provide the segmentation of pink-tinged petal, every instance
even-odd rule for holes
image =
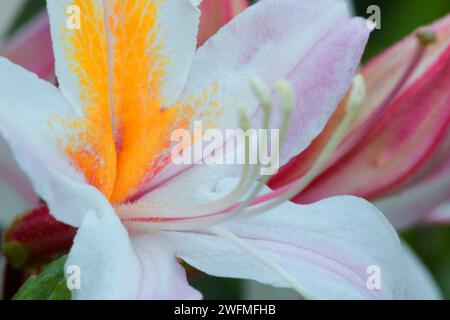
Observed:
[[[354,76],[370,32],[364,20],[356,18],[335,29],[332,35],[326,37],[310,52],[308,56],[287,79],[293,84],[296,91],[297,107],[292,115],[285,143],[286,147],[281,150],[282,165],[304,150],[322,130],[344,97]],[[330,52],[338,53],[330,56]]]
[[[421,222],[435,223],[442,222],[446,223],[444,217],[438,214],[441,210],[439,205],[450,200],[450,162],[446,161],[429,174],[414,183],[392,193],[386,195],[379,199],[375,200],[375,204],[387,217],[396,228],[403,229],[410,227]]]
[[[201,121],[220,130],[239,128],[238,117],[235,106],[238,101],[247,107],[247,112],[253,121],[252,125],[256,128],[260,126],[261,110],[250,87],[250,80],[257,75],[270,85],[280,78],[285,78],[293,84],[298,102],[293,114],[285,148],[282,148],[281,163],[285,163],[291,157],[302,151],[321,130],[346,92],[359,62],[360,57],[370,32],[361,18],[349,19],[345,4],[339,1],[322,0],[318,1],[300,1],[288,0],[280,2],[267,0],[258,3],[250,7],[224,27],[201,47],[196,54],[187,86],[180,102],[187,104],[195,110],[193,120]],[[178,168],[169,168],[142,190],[141,194],[159,185],[161,181],[169,179]],[[276,106],[272,128],[280,128],[280,114]]]
[[[137,299],[140,285],[141,266],[132,246],[127,232],[111,207],[107,205],[100,211],[92,211],[86,215],[76,236],[65,267],[68,275],[72,272],[70,267],[79,267],[81,286],[72,291],[72,298],[76,300],[105,299]]]
[[[198,39],[198,44],[201,45],[217,32],[221,27],[233,19],[237,15],[246,9],[249,5],[248,0],[203,0],[200,6],[201,13],[200,24]]]
[[[202,294],[188,284],[185,269],[180,265],[175,256],[175,251],[168,246],[164,242],[158,241],[157,237],[142,235],[133,238],[132,241],[134,249],[141,265],[142,271],[140,283],[140,288],[137,299],[144,300],[150,299],[153,300],[165,299],[178,300],[197,300],[202,298]]]
[[[289,79],[296,91],[297,105],[292,117],[287,146],[282,153],[285,160],[303,150],[321,130],[343,97],[349,86],[370,32],[362,19],[349,19],[347,10],[342,2],[330,1],[300,1],[288,0],[281,3],[264,0],[250,7],[228,24],[199,49],[194,60],[192,69],[184,95],[186,101],[191,97],[202,97],[204,92],[211,93],[196,108],[197,114],[194,119],[214,122],[218,129],[230,129],[238,127],[236,110],[232,107],[239,101],[247,108],[247,112],[257,123],[261,114],[249,84],[252,76],[258,76],[271,85],[280,78]],[[280,128],[280,113],[274,112],[273,128]]]
[[[26,210],[34,207],[39,203],[39,199],[34,190],[29,180],[18,166],[11,152],[9,147],[0,135],[0,227],[7,227],[17,215],[22,213]]]
[[[73,166],[65,153],[65,142],[73,139],[71,130],[66,126],[67,122],[74,121],[78,119],[73,110],[55,87],[22,68],[0,57],[0,132],[11,148],[17,162],[30,179],[37,194],[46,201],[53,215],[63,222],[76,226],[80,224],[83,217],[89,210],[98,208],[98,204],[106,201],[98,190],[86,184],[84,176]]]
[[[430,272],[429,272],[425,266],[407,244],[402,242],[406,266],[406,288],[405,299],[410,300],[438,300],[442,299],[442,295]]]
[[[440,56],[434,60],[427,70],[398,95],[375,123],[367,128],[364,123],[360,128],[365,132],[362,139],[349,148],[345,141],[335,155],[338,159],[326,170],[304,191],[294,201],[302,203],[308,203],[327,196],[339,194],[351,194],[368,198],[375,198],[384,194],[405,182],[426,163],[446,136],[450,123],[450,97],[447,93],[450,80],[450,46],[447,46]],[[349,134],[348,141],[358,140],[359,129]],[[368,88],[370,97],[372,93],[370,82]]]
[[[36,74],[40,77],[47,80],[54,80],[54,59],[51,40],[49,22],[47,13],[41,13],[35,18],[12,36],[4,50],[0,51],[0,54],[11,60],[13,62],[22,66],[28,70]]]
[[[338,197],[325,200],[312,205],[304,206],[287,203],[262,215],[224,224],[222,227],[239,237],[246,245],[251,246],[267,258],[275,262],[297,280],[309,296],[320,299],[402,299],[404,292],[404,267],[400,242],[395,232],[380,212],[366,201],[351,197]],[[178,256],[192,266],[211,275],[217,276],[250,279],[279,287],[290,287],[284,280],[247,252],[225,239],[206,233],[174,232],[164,232],[165,242],[176,248]],[[370,275],[366,272],[370,266],[379,266],[381,273],[381,290],[370,290],[366,283]]]
[[[16,0],[12,1],[8,0],[0,0],[0,46],[2,43],[2,39],[10,29],[11,25],[18,16],[23,7],[27,0]]]

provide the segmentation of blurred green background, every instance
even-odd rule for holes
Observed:
[[[413,31],[418,27],[432,22],[450,12],[450,0],[355,0],[354,5],[359,16],[368,17],[367,8],[371,5],[378,5],[381,9],[381,30],[376,30],[372,35],[363,60],[366,61],[381,51]],[[408,241],[432,272],[441,288],[445,298],[450,299],[450,228],[426,227],[406,232],[401,235]],[[205,276],[197,276],[194,280],[194,285],[205,294],[205,298],[212,299],[224,298],[237,299],[242,297],[242,282],[238,280],[219,279]],[[45,6],[45,0],[30,0],[27,6],[12,31],[21,25]]]

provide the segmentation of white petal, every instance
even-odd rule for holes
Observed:
[[[81,272],[81,289],[72,291],[73,299],[200,299],[202,295],[188,284],[185,271],[176,259],[174,251],[163,242],[159,240],[158,235],[135,234],[131,241],[127,232],[111,207],[106,207],[100,212],[90,212],[83,221],[75,239],[66,264],[66,270],[71,266],[78,266]]]
[[[66,264],[67,272],[70,266],[78,267],[81,272],[81,288],[72,290],[72,299],[135,299],[138,295],[140,284],[141,267],[138,259],[133,249],[127,232],[111,207],[106,207],[101,211],[91,211],[85,218],[76,236]]]
[[[271,259],[294,277],[310,297],[324,299],[402,299],[404,292],[404,269],[401,246],[395,232],[380,212],[364,200],[351,197],[338,197],[328,199],[309,206],[301,206],[287,203],[268,213],[255,217],[222,225],[237,236],[247,245],[253,246],[268,259]],[[167,232],[167,241],[175,247],[180,258],[202,271],[217,276],[253,279],[263,283],[281,287],[289,287],[285,281],[247,253],[223,239],[209,234],[197,233]],[[367,281],[372,279],[367,271],[374,267],[379,267],[381,284],[380,290],[368,288]]]

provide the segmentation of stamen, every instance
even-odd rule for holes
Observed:
[[[289,125],[290,119],[295,106],[295,96],[293,92],[292,86],[286,81],[282,80],[278,80],[275,85],[275,88],[280,98],[281,105],[282,119],[282,124],[280,130],[280,142],[276,148],[276,152],[280,152],[280,148],[284,143]],[[262,189],[268,182],[272,176],[270,174],[259,179],[259,181],[252,192],[250,194],[245,201],[240,204],[223,218],[223,220],[228,220],[232,219],[241,214],[242,211],[255,199]],[[264,148],[267,148],[267,140],[265,139],[262,144]],[[267,150],[262,151],[266,152]]]
[[[209,231],[229,241],[235,245],[239,248],[248,253],[255,258],[264,265],[286,282],[290,287],[296,291],[304,298],[310,300],[314,298],[308,294],[306,289],[288,272],[278,264],[274,261],[271,260],[264,255],[255,248],[247,244],[236,236],[230,232],[222,228],[216,227],[210,227]]]
[[[362,75],[357,75],[353,81],[353,87],[350,97],[346,106],[346,114],[343,120],[324,148],[316,161],[306,175],[300,178],[296,181],[290,184],[285,188],[286,192],[281,195],[274,193],[273,201],[267,203],[257,208],[250,209],[245,212],[245,216],[255,215],[271,209],[286,201],[288,201],[301,192],[319,175],[336,149],[341,143],[347,134],[353,123],[358,113],[358,109],[363,103],[366,91],[364,79]],[[266,195],[264,199],[268,199]]]

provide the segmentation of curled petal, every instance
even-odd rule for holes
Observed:
[[[138,259],[133,249],[127,232],[115,214],[111,207],[104,207],[102,211],[92,211],[86,215],[74,240],[74,244],[69,254],[65,269],[69,272],[70,267],[78,267],[80,272],[81,286],[72,290],[72,298],[85,300],[90,299],[134,299],[138,296],[141,268]]]
[[[66,270],[71,266],[77,266],[81,272],[81,289],[72,290],[73,299],[198,299],[202,296],[187,283],[185,271],[177,261],[173,251],[163,242],[159,242],[157,236],[144,234],[136,235],[130,240],[128,233],[111,207],[105,207],[100,211],[93,211],[86,216],[76,236],[66,264]]]

